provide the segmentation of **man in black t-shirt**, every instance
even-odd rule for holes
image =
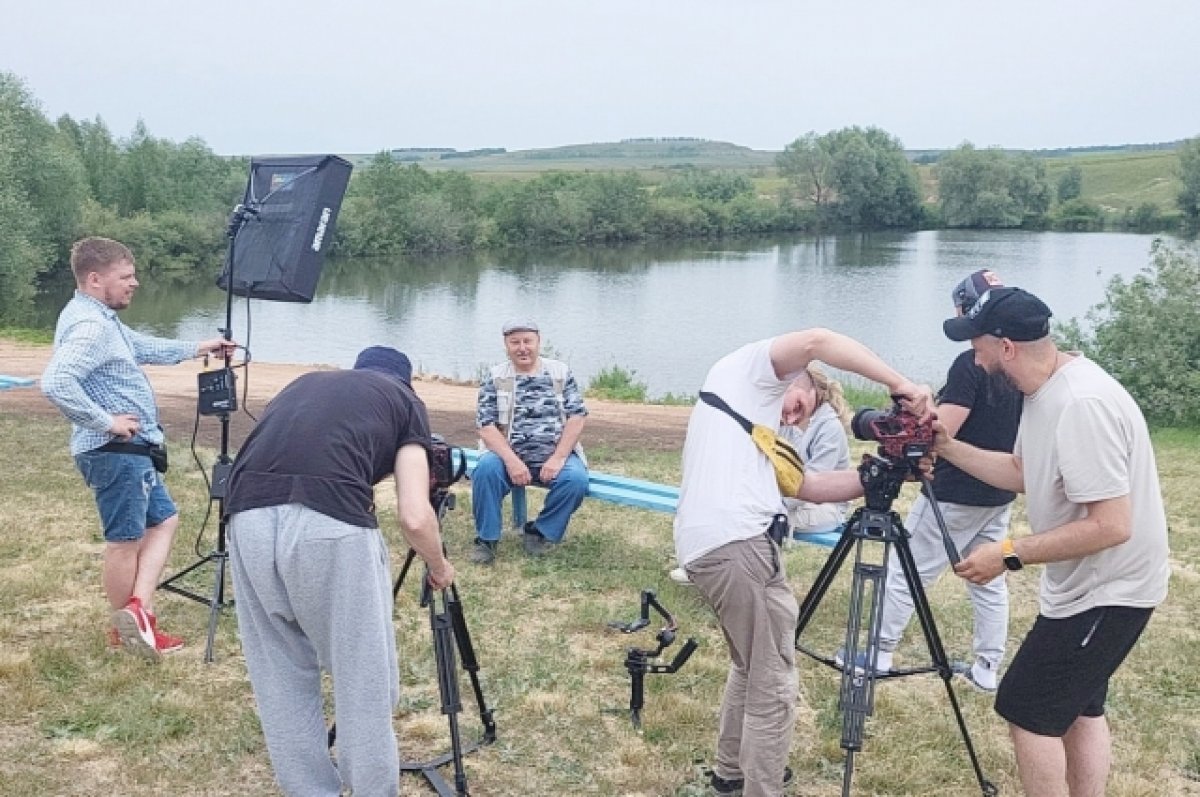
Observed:
[[[950,435],[987,450],[1012,452],[1022,408],[1022,395],[999,376],[989,375],[975,363],[972,349],[958,355],[948,372],[947,381],[938,397],[937,416]],[[942,458],[934,466],[933,490],[954,544],[963,558],[979,544],[1003,539],[1007,532],[1014,493],[993,487],[969,475]],[[1006,579],[1001,575],[984,585],[966,584],[974,611],[973,662],[956,667],[978,688],[990,692],[997,688],[997,672],[1004,655],[1009,613]],[[924,489],[907,515],[906,526],[911,535],[910,547],[924,587],[932,583],[950,566],[929,498]],[[884,671],[891,669],[893,654],[913,613],[913,602],[895,551],[889,561],[876,667]],[[958,313],[966,313],[983,293],[1002,284],[991,270],[980,270],[965,278],[951,293]]]
[[[411,365],[404,353],[383,346],[361,351],[353,370],[309,373],[290,383],[273,399],[239,453],[229,481],[225,509],[229,517],[229,548],[242,646],[269,753],[279,787],[287,795],[396,794],[399,788],[398,750],[392,722],[399,686],[388,551],[375,515],[374,486],[390,475],[395,479],[399,525],[406,541],[428,566],[430,585],[439,590],[454,582],[454,569],[444,556],[438,521],[430,500],[428,458],[430,431],[426,409],[410,387]],[[330,673],[338,737],[336,766],[329,755],[320,670]]]

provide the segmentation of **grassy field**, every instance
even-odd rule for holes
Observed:
[[[693,140],[674,141],[635,141],[576,145],[440,160],[433,154],[417,163],[428,170],[461,170],[485,181],[530,178],[547,171],[638,171],[648,182],[659,183],[678,168],[690,167],[741,172],[752,175],[759,195],[777,197],[785,184],[775,171],[776,152],[752,149],[725,142]],[[1116,215],[1145,203],[1155,203],[1161,212],[1173,212],[1180,185],[1177,154],[1171,150],[1117,150],[1056,155],[1044,158],[1049,182],[1053,190],[1061,173],[1074,164],[1083,170],[1083,198]],[[924,164],[917,167],[924,202],[937,202],[937,184],[935,166]],[[369,155],[348,155],[354,162],[365,165]]]
[[[1095,154],[1053,159],[1047,162],[1047,176],[1055,187],[1060,176],[1069,166],[1078,165],[1083,173],[1082,198],[1093,203],[1110,212],[1122,212],[1127,209],[1135,209],[1143,203],[1154,203],[1162,211],[1175,210],[1176,196],[1183,187],[1178,173],[1179,161],[1175,152],[1154,151],[1150,152]]]
[[[471,791],[477,795],[577,794],[698,796],[707,793],[701,773],[713,750],[717,706],[726,668],[725,647],[713,618],[691,589],[670,583],[671,531],[668,516],[588,501],[575,518],[564,547],[542,561],[525,559],[515,538],[505,537],[496,567],[485,570],[465,563],[472,536],[468,491],[455,487],[460,506],[447,515],[444,530],[451,556],[461,563],[459,586],[481,666],[484,692],[497,713],[498,743],[466,758]],[[221,616],[212,665],[202,662],[208,606],[161,594],[158,607],[165,626],[188,637],[190,646],[157,666],[106,652],[102,633],[108,619],[98,583],[101,551],[94,508],[66,454],[66,424],[14,416],[0,409],[0,456],[5,462],[0,520],[0,773],[5,792],[24,797],[109,794],[261,795],[275,793],[231,611]],[[1189,431],[1156,435],[1170,523],[1174,570],[1170,596],[1113,686],[1109,707],[1116,741],[1110,796],[1200,794],[1200,638],[1194,607],[1200,602],[1200,513],[1194,501],[1200,461],[1200,434]],[[882,795],[978,794],[941,682],[931,675],[879,683],[865,750],[856,758],[855,793]],[[447,748],[445,718],[440,717],[427,614],[416,605],[414,578],[398,600],[396,619],[403,684],[397,723],[403,757],[424,758]],[[798,774],[795,795],[840,794],[842,756],[836,673],[801,655],[798,721],[790,763]],[[676,675],[647,675],[643,734],[634,733],[628,721],[629,678],[622,665],[627,647],[653,648],[659,620],[635,635],[622,635],[605,624],[637,617],[640,590],[651,586],[678,618],[681,638],[662,658],[673,656],[686,636],[698,639],[700,649]],[[1009,741],[988,696],[955,686],[985,771],[1005,795],[1019,792]],[[182,445],[177,445],[168,482],[184,514],[170,573],[198,558],[193,548],[208,501],[204,484]],[[950,656],[964,657],[970,645],[970,614],[960,583],[947,577],[929,595]],[[675,454],[635,455],[590,450],[595,468],[677,483],[679,462]],[[828,594],[803,641],[832,652],[845,630],[845,577]],[[1012,649],[1036,612],[1037,572],[1013,578]],[[802,544],[787,552],[790,578],[802,596],[828,552]],[[478,713],[464,682],[463,736],[478,735]],[[897,663],[921,661],[919,634],[909,634]],[[395,564],[404,556],[391,513],[384,512]],[[203,595],[212,591],[212,571],[202,567],[195,586]],[[421,779],[405,777],[403,794],[428,794]],[[212,523],[196,547],[202,555],[213,547]]]

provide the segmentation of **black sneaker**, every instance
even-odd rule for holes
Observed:
[[[715,771],[710,773],[710,784],[714,792],[719,795],[728,795],[735,797],[742,794],[744,787],[744,778],[725,779],[717,775]],[[793,773],[790,767],[785,767],[783,783],[785,787],[790,784],[793,778]]]
[[[493,541],[486,541],[477,538],[469,558],[472,563],[483,565],[491,565],[495,560],[497,543]]]
[[[531,521],[524,524],[523,545],[525,553],[532,557],[540,557],[550,551],[554,544],[545,538],[537,529],[533,522]]]

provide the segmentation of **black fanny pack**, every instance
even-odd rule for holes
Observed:
[[[112,441],[94,450],[112,453],[132,454],[150,458],[156,471],[160,473],[166,473],[169,467],[167,450],[165,446],[140,443]]]

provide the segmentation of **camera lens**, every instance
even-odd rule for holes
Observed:
[[[891,412],[863,407],[856,412],[851,421],[851,430],[856,439],[863,441],[879,441],[874,428],[873,424],[888,417]]]

